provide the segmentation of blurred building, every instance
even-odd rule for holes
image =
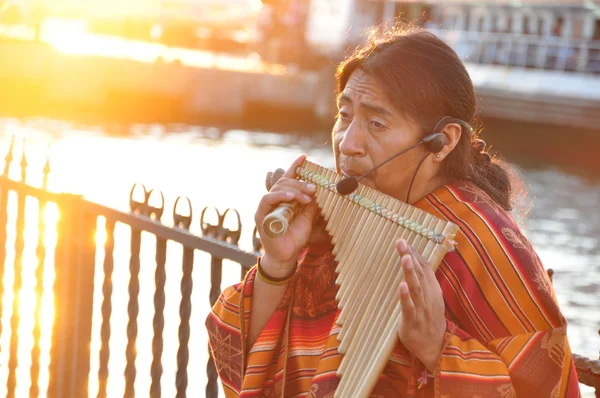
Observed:
[[[330,123],[335,112],[334,66],[349,51],[365,40],[372,27],[399,18],[415,20],[450,44],[463,60],[476,88],[481,116],[510,120],[596,129],[600,124],[600,8],[598,1],[574,0],[493,1],[335,0],[117,0],[82,2],[75,0],[9,0],[13,11],[1,13],[3,17],[40,27],[45,17],[75,18],[81,26],[51,26],[44,22],[55,40],[33,44],[7,42],[0,46],[0,88],[17,95],[6,98],[4,107],[32,112],[34,99],[40,109],[63,108],[79,115],[85,113],[72,106],[86,107],[88,113],[112,118],[140,114],[151,119],[161,112],[171,119],[200,120],[200,113],[219,113],[227,120],[233,120],[233,116],[264,115],[270,120],[273,116],[265,110],[277,109],[276,115],[287,115],[280,109],[300,111],[302,121],[311,115]],[[79,55],[66,58],[63,53]]]
[[[411,17],[422,16],[425,27],[440,36],[453,47],[466,64],[479,96],[481,114],[499,118],[596,129],[600,122],[600,28],[600,3],[586,0],[537,0],[517,2],[501,1],[476,2],[451,0],[447,1],[406,1],[386,4],[389,17],[401,12]]]
[[[539,123],[566,125],[596,129],[600,122],[600,20],[600,2],[587,0],[476,1],[460,0],[401,0],[397,1],[375,0],[310,0],[306,33],[307,46],[315,52],[333,59],[341,59],[346,52],[364,40],[371,26],[393,21],[398,17],[408,20],[417,20],[425,28],[435,33],[452,46],[465,63],[477,90],[482,115]]]

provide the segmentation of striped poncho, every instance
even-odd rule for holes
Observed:
[[[398,342],[373,392],[372,397],[580,397],[577,377],[566,335],[566,322],[560,312],[548,277],[536,254],[511,217],[494,203],[485,193],[471,184],[459,183],[442,187],[418,202],[416,206],[441,218],[454,222],[461,229],[456,237],[457,250],[446,255],[436,274],[443,291],[446,307],[447,329],[443,351],[433,375],[426,372],[424,366]],[[335,265],[330,244],[307,247],[300,255],[298,270],[278,307],[252,347],[246,345],[256,268],[250,271],[243,282],[225,290],[207,318],[210,346],[226,397],[332,397],[339,380],[336,375],[341,359],[337,337],[340,328],[334,323],[339,313],[335,299]],[[399,297],[399,292],[388,292]]]

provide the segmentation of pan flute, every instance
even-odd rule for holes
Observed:
[[[298,179],[314,183],[317,187],[315,197],[334,245],[333,253],[338,264],[336,283],[339,287],[336,298],[340,312],[337,323],[340,327],[338,338],[340,342],[338,350],[343,356],[338,372],[340,380],[334,397],[369,397],[397,341],[397,330],[400,314],[399,285],[403,277],[394,243],[399,238],[405,239],[427,262],[435,270],[447,252],[454,247],[453,238],[459,228],[454,224],[440,219],[428,213],[361,184],[353,193],[343,196],[337,192],[336,185],[343,177],[332,171],[305,160],[297,170]],[[283,204],[264,220],[265,231],[271,235],[283,234],[293,216],[293,205]]]

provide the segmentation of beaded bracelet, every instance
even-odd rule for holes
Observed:
[[[283,277],[279,278],[273,277],[267,274],[261,266],[261,262],[259,257],[258,261],[257,272],[259,277],[266,283],[272,285],[282,285],[288,282],[292,279],[296,272],[297,268],[297,263],[289,274]]]

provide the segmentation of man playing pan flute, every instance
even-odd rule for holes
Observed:
[[[401,314],[397,329],[399,340],[372,392],[372,397],[579,397],[578,381],[566,335],[566,322],[559,309],[552,287],[538,256],[509,214],[513,197],[510,174],[502,162],[486,153],[485,145],[467,123],[475,121],[476,101],[473,86],[465,67],[453,50],[437,37],[425,31],[394,31],[373,39],[338,66],[338,114],[333,133],[333,146],[337,172],[348,177],[362,175],[437,129],[444,135],[444,145],[434,154],[422,145],[389,161],[363,179],[361,183],[458,225],[455,250],[447,253],[435,274],[404,240],[388,243],[396,246],[405,278],[396,291],[387,292],[400,300]],[[318,221],[319,210],[314,200],[315,186],[296,179],[295,169],[305,160],[302,155],[262,198],[255,216],[265,253],[243,282],[225,290],[207,318],[211,350],[227,397],[332,397],[340,380],[336,374],[342,358],[339,352],[335,274],[331,242]],[[263,219],[282,202],[299,202],[299,213],[283,236],[271,239],[262,229]],[[452,121],[439,125],[449,115]]]

